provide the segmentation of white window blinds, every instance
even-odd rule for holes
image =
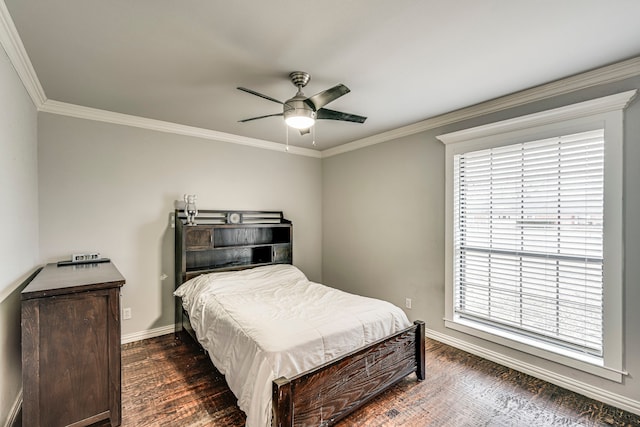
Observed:
[[[460,154],[454,156],[454,313],[458,317],[500,328],[597,356],[603,354],[603,205],[604,129]]]

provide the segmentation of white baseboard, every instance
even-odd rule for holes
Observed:
[[[433,330],[427,329],[425,335],[430,338],[475,355],[532,376],[575,392],[585,396],[630,412],[640,415],[640,402],[626,397],[591,385],[556,373],[539,367],[504,355]]]
[[[11,427],[13,426],[18,415],[21,409],[23,397],[23,392],[22,388],[21,388],[11,409],[5,422],[4,427]]]
[[[121,344],[124,344],[151,338],[172,333],[173,333],[176,327],[172,324],[170,325],[161,327],[149,330],[131,333],[132,334],[122,335],[121,340]]]

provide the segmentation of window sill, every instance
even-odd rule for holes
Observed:
[[[449,319],[445,319],[445,327],[498,344],[532,355],[613,381],[621,383],[623,376],[628,374],[616,369],[604,366],[601,359],[591,356],[543,344],[536,342],[540,347],[525,343],[529,339],[518,337],[518,340],[512,338],[516,335],[499,329],[465,320],[460,319],[456,320]]]

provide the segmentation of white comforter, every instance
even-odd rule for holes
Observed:
[[[385,301],[353,295],[309,281],[301,271],[290,265],[274,265],[235,272],[216,273],[199,276],[186,282],[175,291],[175,295],[182,297],[184,307],[190,316],[191,323],[201,344],[208,352],[214,364],[225,376],[230,388],[238,399],[238,405],[247,415],[246,427],[265,427],[271,424],[271,381],[282,376],[291,377],[407,327],[411,324],[402,310]]]

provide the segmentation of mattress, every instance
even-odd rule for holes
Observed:
[[[271,424],[271,403],[272,381],[280,377],[291,377],[320,365],[410,326],[409,320],[401,309],[385,301],[354,295],[310,281],[301,271],[292,265],[280,264],[233,272],[213,273],[199,276],[184,283],[174,293],[181,298],[199,342],[208,353],[213,363],[225,377],[230,388],[237,398],[239,407],[247,416],[246,427],[265,427]]]

